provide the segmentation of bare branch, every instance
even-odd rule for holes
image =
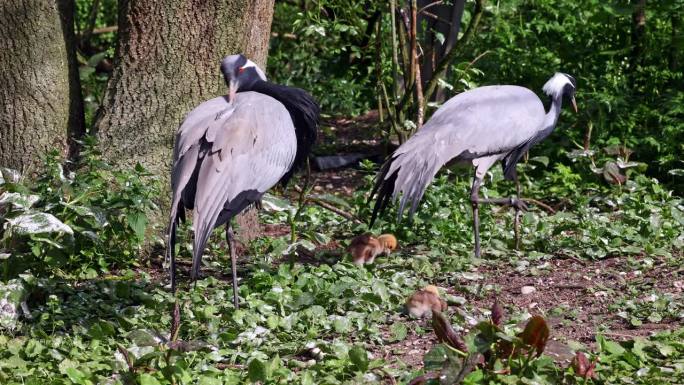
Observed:
[[[418,14],[424,13],[426,10],[427,9],[436,5],[443,3],[443,0],[437,0],[421,8],[417,13]]]

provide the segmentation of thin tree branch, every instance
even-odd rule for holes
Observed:
[[[451,23],[451,21],[445,19],[434,14],[430,12],[424,11],[422,14],[433,19],[450,25]]]
[[[101,34],[105,33],[114,32],[118,31],[118,26],[109,26],[105,27],[97,28],[93,29],[92,34]]]
[[[381,54],[382,46],[380,37],[382,24],[377,22],[375,25],[375,65],[377,81],[376,87],[376,91],[378,95],[378,108],[379,120],[381,124],[384,122],[383,103],[381,93],[381,84],[383,83],[382,64],[382,59]]]
[[[553,208],[546,204],[538,200],[531,198],[520,198],[525,202],[531,203],[543,208],[544,209],[551,214],[555,214],[556,212]]]
[[[417,117],[416,122],[417,130],[421,128],[423,124],[424,111],[423,104],[422,80],[421,79],[420,67],[418,64],[417,39],[417,0],[412,0],[411,5],[411,43],[413,74],[416,93],[417,109]]]
[[[411,17],[404,12],[402,14],[404,23],[409,36],[410,42],[409,53],[410,51],[409,76],[410,80],[408,86],[412,88],[416,81],[415,75],[416,75],[415,69],[417,65],[417,48],[416,23],[413,22],[413,15],[415,8],[416,0],[411,0]]]
[[[88,24],[86,28],[81,35],[79,40],[79,46],[82,47],[89,41],[93,33],[94,28],[97,20],[97,15],[98,13],[100,0],[94,0],[89,14]]]
[[[472,66],[483,57],[488,54],[492,52],[488,50],[475,57],[472,61],[471,60],[468,64],[465,69],[466,70],[470,68]]]
[[[437,0],[421,8],[417,13],[420,14],[424,12],[425,12],[425,10],[436,5],[443,3],[443,0]]]
[[[467,44],[474,34],[475,31],[480,22],[484,9],[484,4],[485,0],[476,0],[473,16],[469,25],[462,38],[457,41],[458,45],[451,49],[442,59],[438,64],[434,72],[432,77],[426,87],[426,90],[424,95],[425,100],[429,100],[435,90],[440,78],[443,77],[450,64],[457,56],[463,47]]]
[[[364,223],[353,215],[338,208],[329,203],[322,199],[314,197],[308,196],[305,199],[305,201],[309,201],[317,205],[330,211],[356,223],[361,224]],[[294,190],[303,195],[303,189],[295,184]]]
[[[398,51],[397,33],[396,22],[396,0],[391,0],[390,5],[391,18],[392,50],[392,66],[393,88],[393,94],[392,105],[388,104],[387,103],[388,109],[395,107],[393,105],[398,98],[399,88],[399,81],[398,66],[399,68]]]

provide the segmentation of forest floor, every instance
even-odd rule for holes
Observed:
[[[508,314],[539,314],[546,318],[552,331],[546,354],[567,366],[579,345],[594,350],[597,333],[621,341],[650,336],[665,330],[676,330],[682,327],[682,317],[666,316],[656,322],[638,322],[619,309],[627,299],[615,301],[625,295],[656,292],[672,294],[681,300],[684,287],[684,269],[673,270],[672,260],[684,261],[682,251],[675,251],[676,256],[669,258],[642,255],[616,256],[598,260],[582,259],[561,253],[543,261],[514,263],[486,255],[471,268],[467,276],[456,274],[452,277],[441,277],[441,281],[450,283],[441,287],[446,294],[459,299],[457,306],[466,302],[473,317],[487,318],[493,301],[497,298]],[[377,112],[371,112],[355,119],[342,118],[328,121],[321,141],[325,153],[341,154],[360,153],[375,161],[382,159],[384,151],[391,150],[397,144],[389,144],[386,149],[381,142],[371,138],[371,129],[377,122]],[[391,343],[377,345],[370,351],[395,366],[417,369],[422,368],[424,355],[438,342],[431,330],[431,320],[402,319],[407,325],[408,332],[405,339]],[[363,172],[353,165],[326,171],[311,171],[312,193],[334,192],[338,196],[348,200],[363,183]],[[317,245],[315,250],[301,252],[296,261],[305,264],[318,264],[335,262],[346,257],[344,246],[348,240],[332,239],[329,243]],[[290,227],[284,224],[266,224],[261,226],[261,237],[290,237]],[[414,246],[422,253],[423,245],[412,245],[399,250],[402,258],[411,258]],[[390,325],[383,325],[381,332],[387,341],[391,338]],[[631,298],[636,301],[654,302],[658,299],[645,294],[640,298]],[[284,258],[273,262],[274,267],[292,260]],[[290,199],[295,202],[298,195],[291,191]],[[328,256],[322,262],[320,255]],[[249,262],[241,261],[245,268]]]
[[[551,334],[541,358],[523,364],[519,359],[503,359],[508,371],[473,370],[468,383],[561,383],[560,379],[577,375],[567,365],[577,350],[585,352],[596,362],[599,383],[682,383],[684,379],[684,269],[682,200],[649,179],[621,188],[594,183],[583,191],[571,182],[589,173],[584,168],[561,176],[538,173],[531,179],[534,161],[519,165],[526,194],[554,208],[555,212],[533,206],[522,216],[521,249],[515,251],[511,209],[491,207],[481,210],[483,256],[474,259],[467,172],[448,170],[433,181],[413,221],[396,224],[393,210],[379,218],[373,233],[391,232],[397,235],[400,248],[388,256],[378,257],[372,265],[354,266],[345,249],[353,237],[367,231],[367,195],[376,165],[354,162],[347,166],[324,171],[312,170],[306,203],[300,206],[299,188],[307,183],[298,175],[287,190],[277,189],[264,198],[258,238],[237,246],[240,310],[233,308],[229,257],[223,231],[215,231],[205,252],[199,281],[190,283],[191,236],[187,223],[179,227],[178,290],[172,295],[164,266],[164,238],[149,239],[156,247],[141,261],[134,254],[128,267],[86,277],[64,276],[32,278],[25,317],[10,320],[17,323],[11,334],[0,335],[0,383],[76,383],[82,384],[275,383],[330,384],[403,383],[448,364],[443,344],[438,343],[431,319],[412,319],[405,314],[404,303],[411,294],[429,284],[437,286],[448,304],[445,321],[468,343],[470,357],[476,357],[482,325],[488,325],[495,297],[505,313],[498,335],[514,338],[533,315],[543,316]],[[378,117],[371,113],[355,119],[336,119],[325,123],[319,143],[320,156],[359,154],[378,162],[392,146],[370,138]],[[487,194],[509,196],[514,189],[497,174],[487,181]],[[171,312],[179,306],[178,340],[173,341],[174,319]]]

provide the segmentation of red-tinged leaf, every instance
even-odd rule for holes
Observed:
[[[454,348],[467,353],[467,346],[463,340],[454,330],[446,318],[441,312],[433,310],[433,327],[437,336],[439,341],[444,343]]]
[[[505,315],[504,311],[498,300],[499,299],[495,297],[494,302],[491,309],[491,320],[493,324],[497,326],[501,326],[502,323]]]
[[[512,342],[504,340],[500,340],[498,343],[497,351],[497,355],[499,358],[503,358],[507,359],[511,357],[513,355],[514,351],[514,346]]]
[[[595,378],[595,374],[594,371],[596,363],[589,361],[584,353],[578,351],[572,361],[571,365],[576,375],[585,378]]]
[[[135,366],[134,368],[133,362],[127,349],[125,349],[122,345],[118,344],[117,343],[117,348],[124,358],[125,361],[128,367],[130,373],[134,373],[135,371]]]
[[[536,349],[537,356],[541,355],[545,348],[550,332],[547,324],[543,317],[537,315],[532,317],[528,322],[524,330],[520,336],[524,344],[528,345]]]

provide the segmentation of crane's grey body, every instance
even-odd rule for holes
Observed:
[[[192,280],[198,277],[204,248],[214,228],[226,224],[226,235],[230,250],[233,280],[234,304],[238,308],[236,257],[234,252],[231,219],[252,203],[256,203],[266,191],[278,183],[286,183],[296,168],[306,159],[315,139],[318,125],[319,108],[310,95],[301,89],[268,83],[261,69],[242,55],[231,55],[221,61],[221,70],[229,89],[229,95],[207,100],[189,112],[177,131],[173,154],[173,168],[171,177],[172,197],[167,254],[170,264],[171,287],[175,292],[175,261],[174,250],[178,220],[185,220],[185,209],[193,209],[192,229],[194,234]]]
[[[414,135],[394,152],[381,170],[371,197],[377,192],[378,197],[373,214],[373,222],[378,212],[383,210],[388,203],[401,197],[398,215],[399,221],[405,208],[410,204],[409,215],[413,215],[426,189],[440,168],[449,161],[471,162],[476,169],[471,196],[476,217],[478,203],[505,203],[512,204],[521,210],[523,202],[511,200],[481,199],[477,194],[483,178],[489,168],[498,161],[502,159],[506,178],[516,180],[515,165],[529,148],[549,135],[555,126],[559,115],[563,95],[571,90],[564,87],[569,84],[574,95],[574,79],[564,74],[556,74],[543,88],[552,99],[551,107],[546,113],[543,104],[536,94],[527,88],[509,85],[480,87],[460,94],[452,98],[439,108],[427,123]],[[479,257],[479,226],[475,217],[476,253]]]
[[[174,164],[172,176],[173,199],[171,216],[175,218],[178,204],[184,197],[183,193],[195,170],[199,166],[195,186],[202,186],[185,191],[184,207],[194,208],[192,228],[195,235],[193,253],[201,256],[193,260],[193,276],[197,275],[202,252],[213,228],[222,225],[226,220],[240,212],[244,207],[234,206],[233,203],[248,204],[257,200],[269,189],[275,185],[292,166],[297,148],[297,143],[294,126],[287,110],[281,103],[269,96],[254,92],[239,92],[232,104],[224,97],[217,97],[201,104],[188,114],[178,131],[174,151]],[[246,192],[252,193],[251,199],[243,199],[234,203],[235,198]]]

